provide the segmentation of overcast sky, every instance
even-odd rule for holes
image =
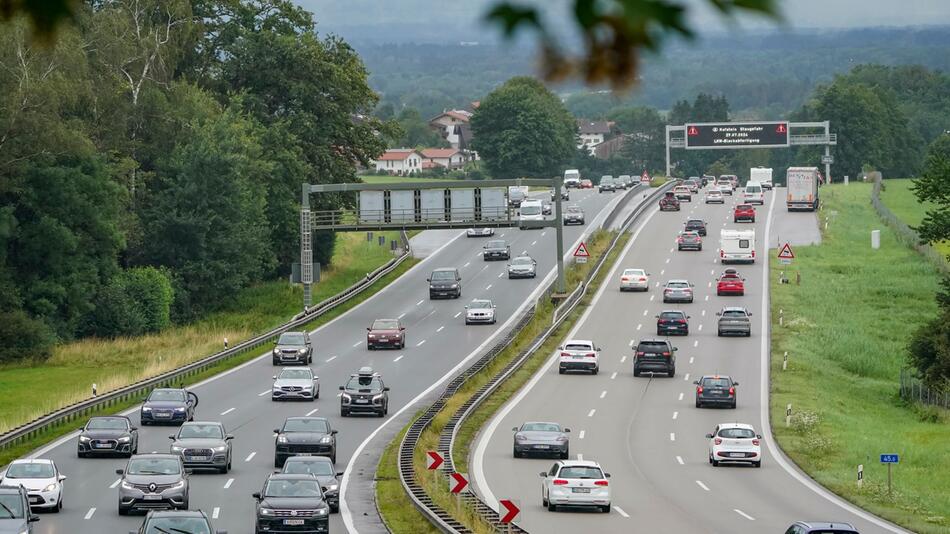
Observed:
[[[486,8],[498,0],[293,0],[315,13],[322,31],[337,31],[346,37],[343,28],[350,26],[370,26],[382,24],[391,29],[401,24],[407,27],[428,24],[442,24],[448,26],[477,28]],[[950,25],[950,0],[779,0],[788,25],[793,28],[848,28],[874,26]],[[690,18],[698,23],[700,32],[721,31],[732,27],[735,23],[725,22],[709,8],[707,0],[681,0],[695,7]],[[570,0],[512,0],[516,2],[547,6],[551,16],[565,18]],[[774,24],[759,18],[747,17],[738,22],[742,28],[767,28]],[[406,40],[412,40],[412,35],[406,35]]]

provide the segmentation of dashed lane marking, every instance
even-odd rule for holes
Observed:
[[[670,433],[670,441],[675,441],[675,433]]]
[[[617,372],[613,372],[610,377],[611,380],[615,379],[617,375]]]
[[[437,333],[440,332],[444,329],[444,325],[440,326],[436,331]]]
[[[236,480],[233,478],[229,478],[227,482],[224,484],[223,489],[229,489],[234,482]]]
[[[220,509],[219,507],[214,507],[212,513],[212,519],[219,519]]]
[[[422,340],[416,345],[417,347],[422,345],[427,341],[424,339]]]
[[[708,487],[701,481],[699,480],[695,480],[696,484],[704,490],[708,492],[709,491],[710,491]]]
[[[617,506],[613,506],[613,509],[619,514],[625,518],[629,518],[630,516],[621,508]]]
[[[257,452],[256,451],[251,453],[246,457],[245,462],[249,462],[256,456]]]
[[[676,456],[676,458],[677,462],[681,465],[684,465],[685,463],[682,458],[681,456]]]
[[[607,391],[605,390],[604,389],[600,395],[601,400],[602,399],[606,397]]]
[[[682,401],[684,397],[684,393],[680,393],[678,399],[678,400]]]
[[[394,363],[399,361],[400,360],[405,356],[403,355],[398,355],[393,361]]]
[[[678,417],[678,411],[674,411],[672,417],[673,420],[676,420]]]
[[[318,412],[319,408],[315,408],[307,413],[308,414],[304,415],[308,417],[311,416],[317,412]]]
[[[415,304],[418,306],[421,305],[424,301],[424,299],[419,301]]]
[[[92,508],[91,507],[85,515],[83,519],[87,520],[91,519],[94,514],[97,508],[93,507]]]
[[[588,414],[587,416],[589,417],[593,417],[596,411],[596,409],[591,409]]]
[[[734,511],[738,514],[751,521],[755,521],[755,518],[738,509],[734,509]]]
[[[270,389],[265,391],[264,391],[258,394],[259,397],[265,396],[266,395],[272,392],[271,391]]]
[[[688,373],[687,372],[684,376],[684,381],[689,381],[690,374]]]
[[[328,363],[332,361],[338,357],[339,356],[336,355],[332,356],[326,360],[326,363]]]
[[[454,318],[458,318],[461,314],[463,312],[459,312],[454,315]]]
[[[584,439],[585,435],[585,430],[581,430],[579,433],[579,439]]]
[[[121,479],[118,479],[112,483],[109,487],[112,489],[116,488],[121,482]]]
[[[223,416],[235,411],[236,408],[232,407],[219,414],[222,416]]]

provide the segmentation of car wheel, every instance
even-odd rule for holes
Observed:
[[[565,373],[565,369],[561,367],[559,367],[559,374],[563,375]]]
[[[348,417],[349,415],[349,411],[347,410],[341,409],[341,417]]]
[[[702,406],[701,402],[698,400],[696,400],[695,403],[695,407],[697,408],[701,408]]]
[[[330,508],[330,512],[333,513],[339,513],[339,506],[332,506],[331,504]]]
[[[282,467],[283,464],[282,463],[279,457],[275,456],[274,463],[274,467],[278,467],[276,468]]]
[[[335,464],[336,464],[336,453],[335,450],[330,458],[332,463]]]
[[[752,223],[755,223],[755,219],[754,216],[751,220]]]
[[[724,336],[723,335],[723,331],[722,330],[718,330],[717,332],[717,336],[720,337]]]
[[[636,367],[634,367],[633,374],[636,378],[637,377],[641,376],[641,371]]]
[[[62,511],[63,507],[62,495],[60,495],[60,499],[57,504],[57,506],[52,509],[52,513],[58,513]]]
[[[542,496],[542,507],[548,507],[548,503],[547,499],[544,498],[543,493]]]
[[[555,504],[553,502],[549,502],[548,505],[548,511],[551,512],[555,512],[557,508]]]
[[[755,461],[757,462],[753,462],[753,466],[756,468],[760,468],[761,466],[761,461]]]
[[[745,337],[751,337],[751,332],[747,332],[745,335]]]
[[[593,375],[597,375],[599,372],[599,366],[598,366],[594,368],[592,372]]]
[[[469,325],[471,324],[467,319],[465,322],[465,325]]]
[[[568,459],[570,455],[568,449],[560,454],[560,459]]]
[[[77,451],[77,457],[80,458],[86,458],[86,454],[82,452]]]
[[[513,457],[516,458],[520,458],[521,455],[519,453],[516,448],[513,447]]]
[[[129,510],[120,506],[118,508],[118,514],[121,516],[125,516],[129,515]]]
[[[734,223],[738,223],[739,222],[737,218],[734,218]]]
[[[711,458],[711,463],[713,467],[718,467],[719,465],[719,461],[718,461],[713,458]]]
[[[669,378],[673,378],[675,375],[675,366],[668,371],[668,376]]]
[[[702,246],[700,245],[697,250],[700,251],[702,251]]]
[[[601,507],[601,511],[604,513],[610,513],[611,511],[611,505],[608,504]]]

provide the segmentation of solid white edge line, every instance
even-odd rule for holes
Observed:
[[[400,409],[374,429],[360,444],[352,453],[349,461],[344,469],[339,492],[340,500],[339,516],[342,520],[348,533],[353,534],[359,534],[353,523],[352,514],[346,502],[345,494],[348,487],[350,475],[353,471],[354,463],[365,448],[383,428],[434,390],[453,377],[469,362],[478,355],[513,324],[523,309],[536,299],[541,292],[556,276],[556,268],[552,267],[548,274],[538,285],[521,306],[512,313],[508,320],[480,345],[443,376],[408,402]],[[599,220],[605,219],[622,197],[618,197],[604,205],[590,225],[586,226],[581,234],[571,247],[566,247],[565,250],[572,251],[585,239],[589,236],[592,228],[599,227]],[[498,511],[498,504],[493,498],[494,509]],[[609,285],[605,283],[601,288],[601,292]],[[571,252],[566,252],[564,258],[570,257]],[[611,278],[616,269],[616,265],[611,272]],[[435,255],[434,253],[422,261],[427,260]],[[421,262],[412,268],[414,269],[422,264]],[[465,233],[460,232],[456,239]]]
[[[486,503],[494,509],[498,510],[498,502],[490,488],[484,474],[484,464],[483,460],[487,445],[500,423],[545,375],[558,359],[558,353],[556,352],[549,357],[548,361],[542,364],[531,378],[493,417],[483,429],[478,438],[470,466],[473,473],[474,486],[481,494]],[[646,217],[639,225],[618,257],[614,265],[604,279],[613,280],[622,264],[621,259],[627,255],[641,232],[652,218],[658,211],[657,207],[648,210]],[[586,322],[591,312],[604,293],[612,285],[606,283],[601,285],[591,302],[569,333],[563,338],[572,339]],[[625,361],[626,355],[620,361]]]
[[[891,532],[905,534],[910,534],[910,532],[870,513],[835,495],[809,477],[790,461],[776,444],[772,434],[769,415],[770,395],[771,330],[769,300],[770,284],[769,262],[771,258],[768,245],[776,196],[772,195],[765,230],[765,258],[762,264],[761,332],[760,407],[760,424],[769,452],[779,465],[783,469],[797,481],[824,499],[859,517]]]

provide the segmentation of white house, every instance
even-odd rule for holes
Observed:
[[[456,126],[469,123],[472,113],[464,110],[447,110],[429,121],[429,125],[440,133],[440,135],[450,143],[453,148],[460,149],[460,140]]]
[[[391,149],[385,151],[375,162],[376,172],[394,175],[403,175],[419,173],[422,169],[423,158],[420,153],[412,149]]]
[[[594,155],[596,146],[604,142],[610,131],[611,124],[606,121],[593,121],[586,119],[577,119],[579,142],[577,148],[587,147],[591,154]]]
[[[453,170],[463,167],[467,159],[464,153],[457,149],[453,148],[430,148],[422,150],[424,164],[428,162],[442,167],[449,170]]]

